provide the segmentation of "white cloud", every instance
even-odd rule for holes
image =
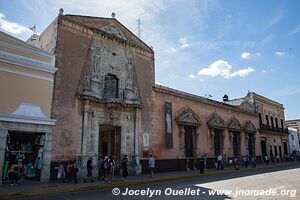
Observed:
[[[193,73],[189,75],[190,80],[191,79],[195,79],[196,77]]]
[[[221,60],[217,60],[208,67],[206,68],[201,69],[198,73],[199,75],[214,76],[212,77],[220,75],[224,77],[228,76],[232,67],[225,61]]]
[[[173,52],[177,51],[176,50],[175,48],[171,47],[170,46],[170,51]]]
[[[244,77],[246,76],[250,73],[255,71],[256,70],[250,67],[246,68],[248,69],[242,69],[232,73],[230,73],[228,78],[231,77],[239,76],[240,77]]]
[[[229,63],[223,60],[217,60],[208,67],[206,68],[201,69],[198,73],[198,75],[212,76],[213,77],[217,76],[221,76],[227,79],[227,78],[236,77],[236,76],[240,77],[244,77],[248,75],[250,73],[255,71],[256,70],[250,67],[249,67],[245,69],[241,69],[237,71],[233,72],[231,72],[232,66],[228,64]]]
[[[274,53],[276,54],[275,55],[279,56],[283,56],[287,53],[278,51]]]
[[[256,56],[261,56],[261,54],[260,53],[256,53]]]
[[[191,45],[187,42],[187,38],[180,38],[178,41],[179,45],[180,43],[181,48],[185,48],[190,46]]]
[[[7,20],[4,14],[0,13],[0,28],[5,31],[11,34],[18,35],[25,34],[27,35],[32,34],[32,31],[28,28],[21,25],[15,22],[11,22],[7,21]]]
[[[288,36],[294,35],[295,34],[299,32],[300,32],[300,25],[299,25],[295,28],[290,32],[289,32]]]
[[[262,70],[263,73],[266,73],[266,70]]]
[[[241,55],[242,58],[245,59],[250,59],[251,55],[249,52],[243,52]]]

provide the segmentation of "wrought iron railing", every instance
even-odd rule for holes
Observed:
[[[279,128],[271,126],[264,124],[260,124],[260,129],[263,130],[275,132],[281,133],[285,133],[287,134],[289,133],[287,128]]]

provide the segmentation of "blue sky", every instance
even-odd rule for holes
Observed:
[[[221,101],[223,94],[228,94],[230,99],[242,97],[250,90],[284,104],[286,119],[300,118],[300,109],[299,105],[300,93],[299,65],[300,47],[300,1],[294,0],[286,1],[276,0],[272,1],[232,0],[213,1],[195,0],[184,1],[176,0],[129,0],[125,4],[123,0],[80,0],[74,1],[66,0],[62,1],[58,0],[47,1],[31,0],[12,0],[8,1],[0,1],[0,29],[25,41],[32,34],[28,28],[36,24],[37,30],[40,34],[57,16],[59,8],[64,8],[66,14],[78,14],[105,17],[110,17],[112,11],[116,13],[116,18],[133,32],[137,33],[137,19],[140,18],[142,22],[142,39],[150,46],[154,46],[156,62],[156,83],[202,96],[212,95],[212,99]]]

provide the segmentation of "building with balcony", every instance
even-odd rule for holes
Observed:
[[[292,128],[297,130],[299,138],[300,136],[300,119],[296,119],[292,120],[286,120],[285,123],[288,128]]]
[[[289,132],[288,140],[289,144],[289,148],[291,153],[296,154],[298,149],[299,152],[300,149],[298,133],[297,129],[292,128],[288,128]]]
[[[243,107],[254,111],[257,115],[259,122],[260,126],[259,130],[260,136],[260,142],[262,155],[265,156],[273,157],[277,155],[283,160],[285,156],[289,154],[288,141],[288,130],[285,125],[284,109],[283,105],[279,103],[260,95],[253,92],[249,92],[246,97],[226,101],[226,103]]]
[[[26,174],[26,178],[31,178],[39,180],[44,180],[49,178],[52,149],[52,128],[55,123],[55,119],[51,118],[51,111],[53,90],[54,76],[56,71],[55,64],[55,56],[22,41],[5,33],[0,32],[0,92],[1,96],[0,101],[0,183],[7,178],[7,170],[10,165],[16,161],[16,157],[20,155],[18,162],[20,171],[24,170],[24,174]],[[38,157],[44,162],[41,171],[35,167]]]

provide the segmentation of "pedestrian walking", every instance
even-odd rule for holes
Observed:
[[[252,168],[256,168],[256,160],[255,156],[252,156],[251,159],[251,164]]]
[[[207,155],[205,153],[203,157],[204,159],[205,170],[207,170]]]
[[[234,161],[234,168],[235,170],[239,170],[239,161],[240,161],[239,157],[235,157],[233,163]]]
[[[18,165],[16,163],[12,163],[8,171],[9,179],[11,182],[11,186],[18,185]]]
[[[104,180],[107,181],[108,181],[109,176],[110,172],[110,169],[108,161],[108,157],[106,156],[105,156],[103,161],[104,175]]]
[[[122,168],[123,176],[122,177],[123,181],[126,181],[126,177],[128,176],[128,163],[127,165],[128,162],[127,155],[124,155],[123,159],[122,160]]]
[[[151,173],[151,178],[155,177],[154,176],[155,162],[155,160],[153,156],[151,154],[150,156],[148,166]]]
[[[88,161],[87,162],[87,177],[84,181],[85,183],[86,181],[86,183],[90,181],[90,182],[94,182],[92,175],[93,165],[92,161],[92,157],[89,157]]]
[[[67,169],[67,173],[68,183],[70,184],[72,182],[73,170],[73,165],[71,160],[68,161]]]
[[[77,184],[77,176],[78,168],[77,161],[75,158],[73,161],[73,176],[75,184]]]
[[[222,155],[219,155],[217,158],[217,170],[221,169],[222,171],[223,169],[223,165],[222,161],[223,159]]]
[[[204,173],[205,165],[205,161],[203,156],[201,159],[200,157],[200,174],[203,174]]]
[[[113,178],[115,169],[115,161],[111,155],[109,158],[110,173],[110,182]]]
[[[38,157],[35,164],[37,169],[37,177],[40,182],[41,180],[41,174],[42,168],[44,164],[44,162],[42,158],[40,157]]]
[[[62,182],[64,181],[65,177],[65,170],[63,165],[60,161],[57,168],[56,166],[55,169],[59,170],[58,171],[57,175],[57,179]]]
[[[104,166],[104,161],[101,155],[98,157],[98,180],[101,180],[103,177],[104,171],[104,167],[103,164]]]

